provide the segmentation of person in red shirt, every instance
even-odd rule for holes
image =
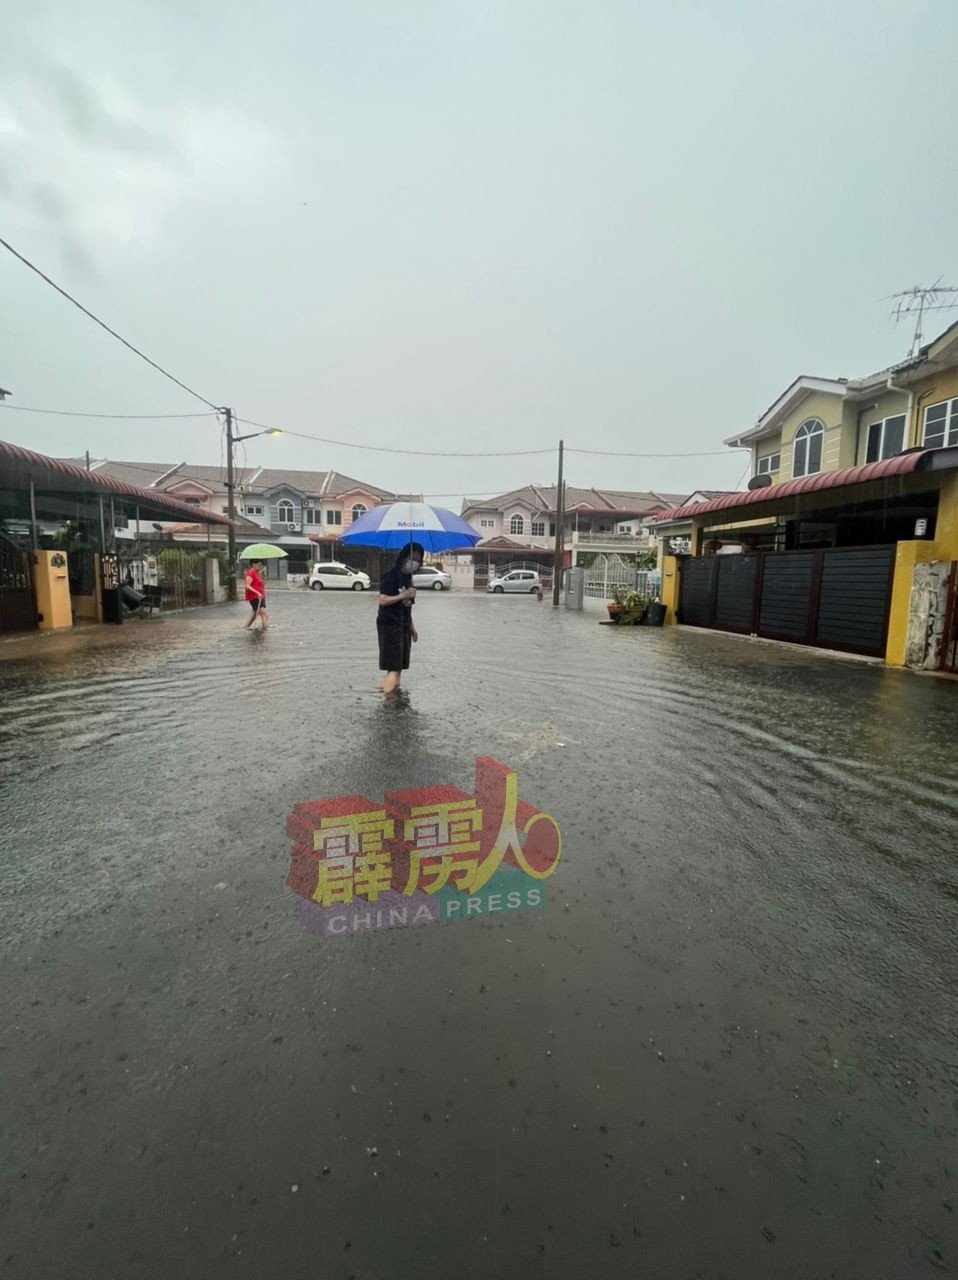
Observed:
[[[266,608],[265,586],[262,574],[266,565],[261,561],[255,561],[250,566],[245,575],[245,598],[251,607],[251,615],[245,625],[245,629],[250,629],[259,616],[262,631],[268,629],[268,616]]]

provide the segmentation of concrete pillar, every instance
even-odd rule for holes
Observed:
[[[662,558],[662,578],[660,596],[660,601],[666,608],[664,625],[676,624],[679,599],[680,570],[678,557],[667,555]]]

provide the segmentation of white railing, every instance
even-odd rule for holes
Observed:
[[[584,594],[591,598],[611,601],[616,587],[626,593],[634,591],[643,596],[654,596],[657,592],[655,581],[650,577],[653,571],[628,569],[614,565],[595,565],[591,571],[587,569]]]
[[[623,550],[633,548],[642,549],[650,547],[652,543],[651,533],[644,529],[641,533],[635,534],[617,533],[613,532],[605,533],[581,533],[573,531],[571,538],[572,545],[589,545],[610,544]]]

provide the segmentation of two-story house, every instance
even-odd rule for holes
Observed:
[[[798,377],[747,430],[730,437],[728,445],[750,453],[752,477],[747,492],[684,505],[655,519],[662,547],[663,595],[671,620],[877,656],[900,665],[921,651],[920,665],[934,664],[949,645],[941,637],[958,633],[958,619],[948,616],[958,581],[958,324],[953,325],[909,359],[856,380]],[[679,532],[689,533],[691,557],[679,561],[667,554]]]
[[[307,573],[310,560],[346,556],[337,546],[338,540],[354,520],[376,505],[396,498],[389,491],[334,471],[236,467],[234,475],[234,503],[236,515],[236,544],[239,551],[257,541],[273,542],[287,553],[286,558],[269,563],[270,574],[280,577]],[[225,468],[187,464],[163,464],[98,460],[91,468],[111,477],[165,493],[188,505],[226,515],[229,508]],[[211,537],[205,526],[183,523],[162,525],[162,534],[182,543],[206,544]],[[147,538],[155,533],[151,524],[142,531]],[[219,530],[215,536],[225,546],[225,535]]]
[[[649,542],[645,526],[649,518],[681,501],[684,495],[662,494],[649,491],[618,491],[580,488],[567,485],[565,489],[563,528],[563,544],[568,551],[576,543],[593,540],[625,546],[625,539],[648,546]],[[483,536],[477,548],[482,551],[488,543],[507,541],[515,550],[540,551],[554,549],[556,530],[557,492],[555,486],[528,485],[478,502],[464,503],[461,516]]]

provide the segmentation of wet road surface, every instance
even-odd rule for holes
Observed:
[[[422,599],[407,702],[387,706],[377,691],[373,598],[275,592],[268,635],[241,633],[244,605],[35,643],[32,658],[0,645],[2,832],[2,1274],[25,1279],[307,1278],[488,1277],[898,1280],[958,1272],[955,931],[958,908],[958,685],[806,653],[673,629],[615,631],[528,598],[443,595]],[[475,756],[488,755],[519,770],[522,797],[557,818],[566,843],[542,909],[443,924],[322,939],[299,924],[283,824],[296,802],[447,783],[472,791]]]

